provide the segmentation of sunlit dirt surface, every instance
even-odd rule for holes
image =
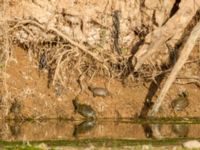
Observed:
[[[38,68],[37,59],[32,57],[24,50],[18,47],[14,47],[12,55],[7,67],[6,74],[8,91],[10,96],[7,103],[7,117],[14,116],[10,109],[16,99],[20,105],[20,109],[18,113],[22,118],[32,118],[36,119],[41,118],[61,118],[76,119],[81,117],[79,115],[74,113],[74,109],[72,101],[80,92],[80,88],[76,78],[70,80],[70,83],[67,83],[67,89],[59,89],[52,86],[48,89],[47,85],[48,81],[47,77],[48,75],[47,70],[40,71]],[[144,85],[133,83],[128,83],[124,86],[121,82],[114,80],[108,81],[105,79],[100,77],[98,78],[93,78],[89,83],[83,83],[84,87],[83,92],[79,96],[79,102],[91,105],[97,113],[97,118],[130,118],[137,117],[140,113],[144,104],[145,98],[148,92],[149,83]],[[157,116],[171,117],[169,116],[190,117],[200,116],[200,103],[199,99],[200,95],[200,89],[196,86],[192,84],[179,85],[175,83],[171,88],[165,99],[160,112]],[[183,90],[189,91],[189,105],[183,112],[174,112],[171,107],[171,102]],[[91,84],[98,87],[107,87],[111,94],[111,95],[104,98],[100,97],[94,97],[87,87],[88,84]],[[2,82],[0,82],[2,89],[3,87]]]

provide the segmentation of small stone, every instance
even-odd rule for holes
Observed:
[[[183,143],[183,147],[186,148],[191,149],[195,149],[200,148],[200,142],[196,140],[192,140],[190,141],[186,141],[188,142]]]
[[[177,150],[177,147],[175,146],[171,149],[173,150]]]
[[[61,97],[58,97],[57,99],[60,103],[63,99]]]
[[[48,150],[49,149],[48,146],[44,143],[42,143],[37,146],[37,147],[42,149],[43,150]]]
[[[143,145],[142,148],[142,150],[146,150],[150,149],[150,145]]]

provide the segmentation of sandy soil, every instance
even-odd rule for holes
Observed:
[[[11,96],[8,103],[10,109],[14,105],[16,100],[20,107],[19,113],[26,118],[56,118],[60,117],[69,119],[72,118],[80,118],[79,114],[75,114],[73,106],[72,101],[79,92],[80,91],[80,87],[77,82],[76,79],[72,80],[69,84],[67,89],[57,89],[60,87],[52,88],[54,87],[47,88],[47,71],[39,71],[38,66],[36,62],[32,57],[32,61],[27,52],[22,49],[16,46],[13,50],[13,55],[11,60],[8,65],[7,70],[7,84],[9,93]],[[108,90],[111,92],[111,96],[108,96],[104,98],[100,97],[93,97],[92,93],[86,87],[87,83],[83,84],[85,87],[83,92],[79,95],[79,99],[81,103],[89,104],[93,107],[97,114],[97,118],[124,118],[137,117],[140,113],[144,104],[145,98],[148,92],[149,84],[141,85],[134,84],[128,83],[127,85],[123,85],[120,81],[113,80],[109,82],[104,79],[99,77],[100,78],[95,78],[89,83],[98,87],[103,87],[107,86]],[[168,94],[162,107],[162,111],[157,115],[167,117],[172,116],[185,117],[183,116],[194,117],[198,117],[200,112],[200,103],[199,105],[200,89],[192,84],[188,84],[182,85],[174,84]],[[184,111],[175,113],[170,106],[171,101],[176,98],[178,94],[181,90],[187,90],[189,94],[189,105]],[[14,113],[8,108],[8,116],[13,116]]]

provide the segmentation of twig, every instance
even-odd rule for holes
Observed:
[[[186,84],[194,84],[198,87],[200,87],[200,82],[196,80],[192,80],[194,81],[189,81],[183,82],[175,81],[175,84],[185,85]]]
[[[164,99],[164,98],[172,84],[176,78],[176,77],[178,73],[181,69],[184,64],[187,60],[187,59],[192,51],[198,38],[200,35],[200,21],[193,29],[184,47],[181,52],[180,57],[179,57],[177,62],[173,68],[161,91],[155,104],[152,109],[152,111],[150,111],[149,116],[154,116],[158,111]]]
[[[199,87],[200,87],[200,77],[198,76],[177,76],[176,80],[177,79],[182,80],[189,80],[184,82],[179,81],[175,81],[175,84],[183,84],[181,85],[188,84],[194,84]]]
[[[4,18],[3,16],[3,31],[4,36],[3,43],[4,41],[3,47],[4,51],[3,49],[3,54],[2,54],[5,58],[4,62],[4,66],[2,70],[3,74],[3,81],[4,93],[3,98],[2,105],[5,105],[4,115],[7,115],[9,111],[8,102],[9,97],[10,99],[10,95],[8,91],[7,78],[7,73],[6,73],[8,61],[9,61],[9,47],[10,47],[8,31],[9,31],[8,27],[8,23],[6,19],[6,11],[7,10],[9,5],[8,6],[8,2],[4,1],[6,2],[3,2],[3,15],[4,17],[5,16]]]
[[[57,34],[59,36],[66,40],[71,44],[74,46],[78,47],[81,50],[85,53],[91,56],[96,60],[99,62],[103,63],[103,60],[98,57],[97,56],[97,55],[88,50],[85,46],[78,43],[74,41],[69,37],[60,31],[53,27],[50,27],[46,29],[45,26],[42,25],[36,21],[32,20],[24,20],[22,21],[16,24],[18,25],[15,26],[18,26],[22,24],[29,24],[39,27],[41,30],[49,32],[53,32]]]
[[[200,59],[195,59],[197,60],[190,60],[185,63],[186,64],[195,63],[199,63],[200,61]]]
[[[60,64],[63,57],[67,52],[65,51],[61,53],[57,61],[57,64],[55,72],[53,79],[53,83],[52,81],[53,85],[55,85],[56,78],[59,72],[60,68]]]
[[[109,26],[105,25],[98,20],[99,19],[92,18],[91,21],[92,23],[97,24],[101,27],[105,29],[107,29],[111,30]]]
[[[88,54],[98,61],[99,62],[103,62],[103,60],[102,60],[96,56],[97,55],[93,53],[88,50],[87,49],[86,47],[82,45],[77,43],[69,38],[69,37],[58,30],[56,28],[52,27],[47,30],[52,31],[54,32],[61,37],[66,40],[74,46],[78,47],[80,49],[84,52]]]
[[[196,80],[200,81],[200,77],[198,76],[178,76],[177,79],[189,79]]]

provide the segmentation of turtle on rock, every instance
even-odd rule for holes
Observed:
[[[79,114],[88,119],[95,119],[96,117],[96,113],[93,108],[89,105],[85,104],[82,104],[78,103],[78,98],[76,98],[72,101],[75,109],[75,112],[79,113]]]
[[[182,111],[183,110],[189,105],[188,94],[187,92],[184,92],[180,93],[178,98],[174,99],[171,103],[171,107],[176,111]]]

